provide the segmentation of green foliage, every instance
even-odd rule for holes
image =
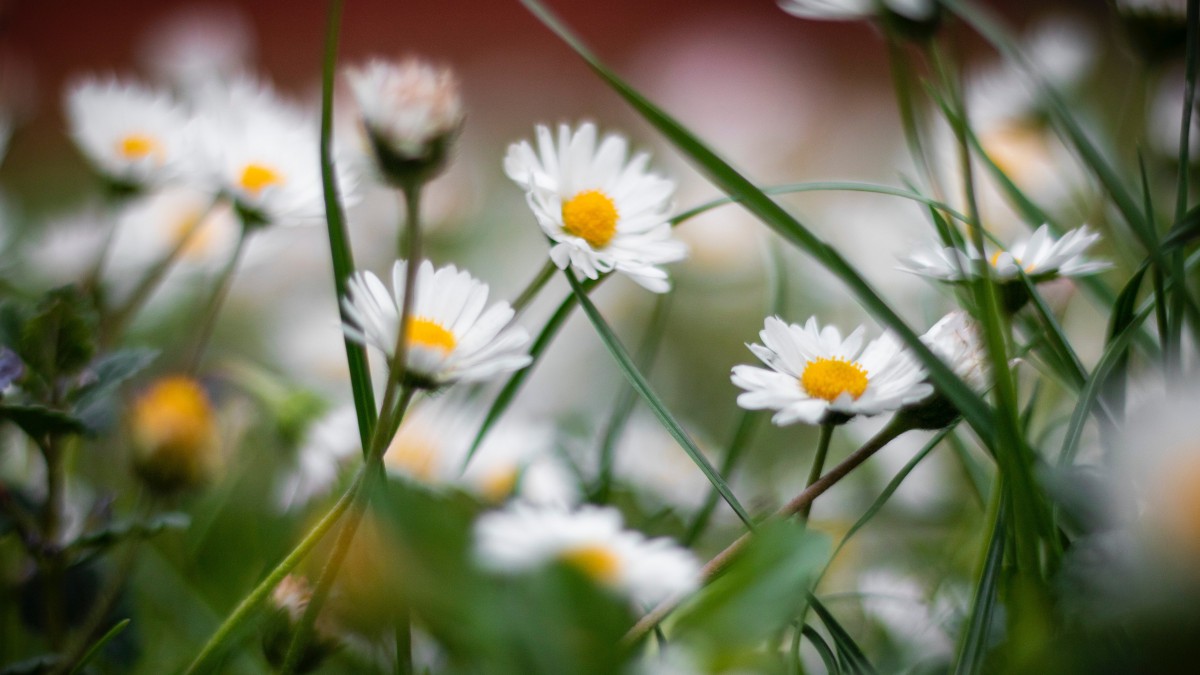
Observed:
[[[97,314],[89,299],[73,286],[65,286],[49,292],[41,299],[20,330],[16,350],[33,375],[51,387],[58,378],[75,374],[88,364],[96,352]]]

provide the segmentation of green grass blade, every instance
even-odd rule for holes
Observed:
[[[322,74],[322,88],[320,134],[320,162],[327,226],[334,276],[335,290],[341,321],[348,320],[340,301],[347,293],[347,281],[355,270],[334,168],[332,140],[333,130],[333,94],[341,19],[342,0],[332,0],[330,4]],[[351,379],[351,385],[362,447],[365,455],[376,422],[377,414],[367,356],[364,347],[346,337],[344,341]]]
[[[742,203],[744,207],[788,241],[805,251],[841,280],[876,319],[891,329],[922,363],[935,383],[986,443],[991,444],[995,433],[991,408],[923,344],[917,335],[837,251],[823,242],[789,213],[717,155],[690,132],[614,74],[569,30],[537,0],[521,0],[526,7],[580,56],[599,76],[704,172],[715,185]]]
[[[713,467],[667,408],[634,363],[632,358],[587,296],[585,288],[570,270],[564,270],[565,275],[581,305],[602,341],[631,385],[642,397],[667,430],[683,448],[738,516],[750,529],[754,530],[754,523],[723,478]]]
[[[859,674],[871,674],[877,672],[865,655],[861,648],[817,597],[810,594],[809,599],[811,606],[820,618],[828,630],[838,652],[845,664],[845,670],[850,673]]]
[[[829,675],[840,675],[841,669],[831,649],[822,636],[811,626],[805,625],[800,633],[806,637],[816,650],[824,665]]]
[[[1043,335],[1062,366],[1060,374],[1064,375],[1071,386],[1078,390],[1087,379],[1087,372],[1074,349],[1073,349],[1060,324],[1048,307],[1033,281],[1021,269],[1017,270],[1029,296],[1037,317],[1043,328]]]
[[[1175,221],[1182,220],[1187,209],[1189,182],[1191,121],[1194,113],[1197,72],[1200,67],[1200,0],[1188,0],[1186,18],[1187,33],[1185,59],[1185,84],[1178,159],[1178,176]]]
[[[955,675],[969,675],[981,672],[984,659],[987,653],[987,641],[995,611],[1004,555],[1007,513],[1007,500],[1001,497],[980,576],[972,602],[972,607],[966,631],[959,646],[958,656],[954,671]]]
[[[111,628],[101,637],[96,642],[91,645],[76,665],[69,671],[69,675],[75,675],[83,671],[84,667],[99,654],[106,644],[123,632],[131,623],[131,619],[127,618],[120,621]]]

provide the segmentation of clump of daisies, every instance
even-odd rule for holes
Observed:
[[[648,539],[638,532],[624,529],[620,514],[616,509],[589,506],[573,511],[551,508],[541,508],[518,502],[503,510],[483,514],[475,524],[475,550],[478,561],[485,569],[504,574],[519,574],[533,571],[554,563],[568,564],[596,583],[625,597],[636,607],[644,610],[668,599],[684,595],[698,589],[700,581],[700,565],[693,554],[666,538]]]
[[[457,79],[450,69],[437,67],[412,57],[399,62],[390,62],[376,59],[359,68],[349,69],[346,74],[360,111],[361,120],[381,175],[390,182],[399,185],[415,179],[424,180],[439,172],[445,165],[450,144],[461,129],[465,116]]]
[[[348,320],[343,329],[350,338],[380,351],[394,368],[402,368],[407,384],[428,389],[436,389],[458,381],[480,381],[525,367],[532,361],[524,349],[530,338],[524,328],[509,325],[515,312],[507,302],[497,302],[486,308],[489,286],[451,264],[435,270],[427,259],[420,264],[416,276],[415,295],[403,343],[399,339],[408,261],[398,261],[393,265],[391,293],[372,272],[358,272],[350,280],[343,304]],[[398,348],[403,352],[403,363],[396,364]]]
[[[934,392],[922,367],[891,333],[887,332],[864,346],[865,329],[861,326],[844,338],[835,326],[821,327],[814,316],[804,325],[790,324],[778,317],[768,317],[760,334],[763,344],[749,344],[749,348],[769,369],[740,364],[732,369],[732,382],[746,391],[738,396],[737,403],[744,408],[777,410],[771,421],[781,426],[799,422],[815,425],[843,423],[857,415],[869,416],[894,411],[927,397]]]
[[[597,126],[586,122],[575,130],[560,124],[556,138],[547,126],[536,127],[537,145],[524,141],[510,146],[503,165],[508,176],[521,187],[540,227],[551,242],[550,258],[561,270],[569,268],[591,279],[616,270],[650,291],[661,293],[669,289],[668,275],[660,266],[685,259],[687,246],[672,236],[670,220],[675,183],[648,170],[649,154],[639,153],[627,160],[629,142],[622,136],[610,133],[597,142]]]

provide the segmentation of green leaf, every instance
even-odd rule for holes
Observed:
[[[960,643],[955,671],[956,675],[966,675],[980,672],[987,650],[992,621],[995,613],[997,593],[1003,564],[1007,513],[1006,498],[1001,498],[980,577],[975,592],[967,628]]]
[[[149,538],[169,530],[185,530],[191,525],[191,518],[186,512],[166,512],[144,519],[128,519],[116,522],[102,529],[89,532],[80,536],[70,546],[79,549],[108,547],[130,538]]]
[[[159,354],[159,350],[146,348],[135,348],[115,352],[100,359],[91,367],[91,380],[77,389],[69,396],[72,401],[72,414],[83,422],[90,432],[100,431],[111,426],[117,404],[117,392],[120,386],[150,365]]]
[[[922,363],[935,383],[962,413],[964,417],[986,443],[990,444],[995,432],[990,407],[923,344],[917,335],[855,270],[831,247],[826,244],[686,129],[609,70],[565,25],[536,0],[521,0],[531,12],[587,62],[590,67],[640,114],[709,176],[715,185],[739,201],[751,212],[785,239],[808,253],[842,281],[875,318],[892,329]]]
[[[120,621],[111,628],[101,637],[94,643],[90,646],[83,656],[70,672],[70,675],[75,675],[83,671],[83,669],[91,660],[97,656],[104,647],[107,644],[125,630],[131,622],[131,619],[127,618]]]
[[[583,285],[576,278],[571,270],[563,270],[565,275],[582,307],[603,342],[632,386],[640,394],[663,425],[687,453],[747,527],[754,530],[754,523],[730,489],[725,480],[711,465],[705,456],[674,417],[638,369],[630,356],[589,298]]]
[[[76,434],[83,433],[88,429],[83,421],[68,413],[35,404],[18,405],[10,404],[0,404],[0,420],[5,420],[13,422],[32,438],[40,439],[49,434]]]
[[[21,328],[17,351],[28,368],[49,383],[61,376],[74,374],[87,365],[95,354],[98,319],[95,311],[89,300],[72,285],[49,291],[41,300],[35,312]]]
[[[806,602],[806,597],[829,556],[830,542],[827,536],[808,530],[800,523],[793,520],[773,520],[762,525],[744,549],[720,577],[710,583],[690,602],[681,609],[674,631],[683,639],[715,649],[734,652],[741,648],[755,646],[787,625]]]
[[[814,611],[821,619],[833,640],[846,672],[857,674],[872,674],[877,672],[865,655],[861,648],[841,625],[834,616],[819,600],[816,596],[810,595],[809,601]]]
[[[1179,221],[1174,224],[1161,241],[1161,246],[1164,253],[1168,253],[1187,246],[1200,237],[1200,205],[1189,210]]]

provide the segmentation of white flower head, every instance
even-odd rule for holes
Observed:
[[[993,269],[991,277],[1004,282],[1018,278],[1020,270],[1035,280],[1079,276],[1095,273],[1111,267],[1111,262],[1088,260],[1083,253],[1100,238],[1100,233],[1092,232],[1086,225],[1068,232],[1056,240],[1046,225],[1042,225],[1029,237],[1018,241],[1007,250],[997,250],[985,252]],[[937,248],[932,250],[918,251],[903,259],[900,269],[916,274],[944,281],[960,281],[977,277],[976,266],[981,259],[973,247],[968,254],[957,248]]]
[[[516,502],[504,510],[483,514],[475,524],[475,547],[478,560],[485,568],[502,573],[513,574],[531,571],[556,561],[570,564],[598,583],[626,596],[635,606],[645,609],[667,599],[688,593],[699,587],[700,565],[693,554],[666,538],[650,539],[635,531],[623,529],[620,513],[616,509],[587,506],[575,511],[541,508]]]
[[[464,113],[457,79],[450,69],[436,67],[419,59],[411,57],[397,63],[375,59],[360,67],[347,70],[347,78],[359,107],[363,122],[373,143],[383,146],[387,153],[404,160],[423,160],[438,151],[437,144],[455,135],[463,123]]]
[[[507,302],[497,302],[486,309],[489,286],[450,264],[435,271],[430,261],[423,261],[418,269],[416,291],[406,337],[406,370],[414,379],[434,387],[461,380],[479,381],[522,368],[532,361],[524,350],[530,338],[524,328],[509,325],[515,313]],[[344,328],[350,338],[380,350],[389,360],[393,359],[400,328],[400,310],[404,298],[407,261],[397,261],[393,267],[393,292],[389,293],[383,283],[371,272],[359,272],[349,280],[347,295],[343,302],[349,321]]]
[[[317,121],[277,98],[271,90],[250,80],[239,79],[228,85],[209,90],[202,95],[200,127],[206,152],[206,169],[214,190],[228,195],[246,221],[256,224],[306,224],[322,220],[325,210],[318,148],[319,140]],[[338,178],[344,200],[351,204],[356,198],[353,178],[340,169]]]
[[[96,171],[113,183],[134,188],[158,185],[178,177],[185,169],[194,147],[189,132],[189,118],[184,109],[167,94],[130,82],[125,82],[111,77],[106,79],[88,78],[69,85],[65,97],[66,113],[71,137]]]
[[[668,274],[658,266],[686,258],[687,246],[673,237],[669,221],[675,183],[647,170],[649,155],[641,152],[627,162],[628,141],[618,134],[608,134],[597,144],[597,126],[584,122],[576,131],[560,124],[556,141],[548,127],[537,126],[537,149],[526,140],[510,146],[504,164],[507,175],[526,191],[527,200],[542,230],[552,242],[550,257],[561,270],[570,267],[589,278],[615,270],[655,293],[669,290]]]
[[[281,478],[275,493],[275,501],[280,511],[284,512],[300,507],[315,498],[326,494],[336,481],[344,463],[351,458],[362,454],[356,412],[352,405],[343,405],[325,414],[311,423],[295,457],[295,464]]]
[[[844,339],[835,326],[820,327],[813,316],[805,326],[786,323],[778,317],[768,317],[760,334],[763,345],[747,345],[770,369],[744,365],[734,366],[732,373],[732,382],[746,391],[738,396],[737,403],[745,409],[777,409],[771,421],[780,426],[799,422],[819,424],[841,416],[872,415],[895,410],[923,399],[932,393],[932,387],[924,381],[926,374],[919,364],[889,331],[863,347],[864,328],[860,327]]]
[[[822,20],[854,20],[870,18],[886,10],[912,21],[929,21],[935,17],[937,8],[936,0],[780,0],[780,7],[785,11],[800,18]]]
[[[973,389],[977,391],[984,390],[989,384],[990,372],[979,326],[966,311],[957,310],[948,314],[941,319],[921,337],[922,341],[962,379]]]

